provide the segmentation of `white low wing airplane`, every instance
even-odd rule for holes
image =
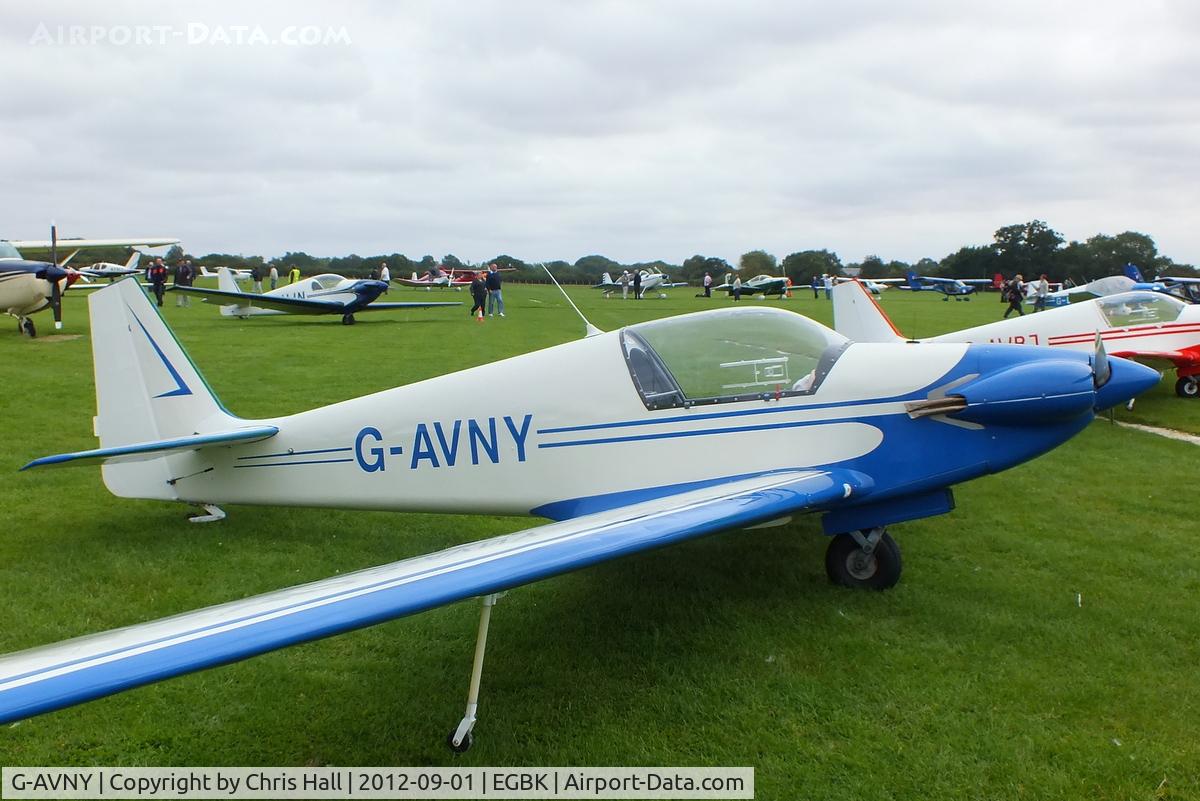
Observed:
[[[90,295],[100,448],[38,459],[26,467],[100,462],[105,485],[117,496],[199,504],[232,503],[534,515],[554,520],[518,532],[203,610],[0,658],[0,724],[167,678],[482,595],[484,601],[467,711],[448,741],[458,751],[471,745],[487,626],[496,594],[553,575],[719,531],[765,524],[799,513],[817,513],[831,541],[824,560],[830,579],[845,586],[884,589],[899,580],[900,550],[883,527],[952,510],[951,485],[1021,463],[1062,443],[1087,426],[1095,410],[1122,402],[1158,379],[1149,368],[1107,356],[1005,346],[854,344],[818,323],[785,310],[757,307],[723,309],[652,321],[286,417],[246,421],[226,412],[136,282],[127,279]],[[446,493],[447,480],[469,484],[471,493]]]
[[[1140,290],[1120,293],[948,333],[922,341],[938,343],[1001,343],[1044,346],[1082,351],[1092,351],[1098,335],[1112,355],[1177,370],[1176,392],[1180,397],[1193,398],[1200,396],[1200,306],[1186,303],[1173,296],[1158,292]],[[838,332],[858,342],[895,342],[906,341],[880,307],[859,286],[848,284],[834,288],[834,320]]]
[[[228,271],[236,281],[250,280],[252,276],[250,269],[224,267],[218,268],[218,272],[210,271],[207,266],[201,265],[199,269],[199,277],[211,278],[215,278],[219,277],[219,270],[224,269]]]
[[[387,282],[367,279],[349,279],[333,274],[323,274],[276,288],[265,293],[247,293],[240,290],[228,268],[222,267],[218,269],[218,290],[191,286],[173,286],[172,290],[198,295],[221,302],[221,314],[244,319],[251,316],[289,314],[341,314],[343,324],[349,325],[355,322],[354,314],[363,311],[378,311],[443,306],[462,306],[456,302],[376,302],[377,298],[388,290]]]
[[[98,262],[87,267],[79,269],[78,272],[87,279],[96,278],[107,278],[111,280],[117,278],[139,273],[138,262],[142,254],[135,249],[124,265],[107,262]]]

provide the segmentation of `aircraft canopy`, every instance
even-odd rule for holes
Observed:
[[[813,393],[849,341],[837,333],[801,315],[777,309],[761,308],[757,309],[730,309],[669,318],[631,326],[622,332],[622,342],[632,377],[648,409],[667,408]]]

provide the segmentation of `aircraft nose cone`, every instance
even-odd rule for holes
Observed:
[[[45,268],[38,273],[38,277],[42,278],[51,282],[56,283],[68,277],[69,274],[67,270],[54,264],[47,264]]]
[[[1103,410],[1124,403],[1158,383],[1160,376],[1158,372],[1148,367],[1129,360],[1117,357],[1109,357],[1111,374],[1107,382],[1096,391],[1095,410]]]

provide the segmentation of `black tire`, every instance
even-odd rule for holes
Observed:
[[[447,737],[447,745],[454,753],[459,754],[464,753],[470,749],[473,743],[473,737],[472,733],[468,732],[460,745],[454,745],[454,736],[457,731],[451,731]]]
[[[342,325],[353,325],[355,322],[354,316],[351,314],[344,314],[342,318]]]
[[[31,338],[36,338],[37,334],[35,325],[32,319],[26,318],[20,325],[22,332]]]
[[[828,546],[825,559],[826,572],[833,584],[855,589],[886,590],[894,586],[901,576],[902,565],[899,547],[886,531],[880,539],[871,555],[865,558],[859,545],[851,535],[844,533],[835,536]]]
[[[1184,398],[1192,399],[1200,397],[1200,378],[1193,376],[1178,379],[1175,386],[1175,391],[1178,396]]]

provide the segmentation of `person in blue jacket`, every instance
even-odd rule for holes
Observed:
[[[504,306],[501,289],[501,277],[494,262],[489,265],[486,280],[486,285],[488,292],[487,306],[488,308],[488,316],[493,316],[498,312],[500,317],[505,317]]]

